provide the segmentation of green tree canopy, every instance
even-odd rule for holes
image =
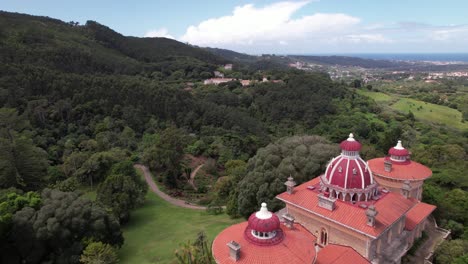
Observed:
[[[465,263],[467,262],[462,262],[464,257],[465,261],[468,254],[468,241],[456,239],[456,240],[445,241],[440,245],[437,248],[434,254],[434,263],[438,264],[455,263]]]
[[[11,234],[8,239],[7,250],[2,253],[4,259],[9,259],[12,264],[16,260],[28,263],[37,263],[49,261],[53,263],[78,263],[80,254],[83,249],[83,241],[88,240],[101,241],[108,244],[120,246],[124,243],[118,220],[101,206],[89,200],[80,197],[77,193],[63,192],[57,190],[45,189],[41,195],[43,206],[38,209],[25,207],[13,215],[13,225]]]
[[[136,173],[130,161],[124,161],[126,162],[121,162],[114,165],[111,170],[111,175],[108,176],[104,182],[99,185],[98,190],[97,200],[111,209],[114,214],[120,219],[121,223],[124,223],[128,221],[130,217],[130,211],[143,203],[147,190],[146,184]]]
[[[295,136],[281,139],[259,150],[255,156],[249,160],[247,168],[247,174],[238,184],[239,193],[237,197],[239,212],[242,216],[247,217],[258,208],[262,202],[268,203],[269,209],[273,211],[280,209],[282,203],[274,198],[278,194],[285,191],[284,183],[290,175],[292,176],[298,184],[319,176],[321,172],[325,169],[326,162],[338,153],[338,149],[336,145],[332,144],[324,138],[317,136]]]
[[[14,187],[26,190],[36,190],[43,186],[47,172],[48,165],[45,151],[35,146],[31,139],[26,129],[30,126],[23,116],[19,116],[15,109],[0,108],[0,188],[5,188]]]

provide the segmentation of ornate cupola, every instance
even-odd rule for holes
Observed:
[[[344,140],[340,145],[342,151],[340,155],[331,160],[327,166],[325,173],[321,178],[321,189],[331,198],[335,198],[341,200],[354,202],[371,200],[377,193],[377,185],[373,178],[372,173],[367,163],[360,157],[359,152],[361,148],[361,144],[354,139],[354,135],[351,133],[348,139]]]
[[[409,163],[409,151],[402,146],[401,140],[398,140],[397,145],[394,147],[390,148],[388,152],[390,156],[390,160],[393,162],[402,164]]]
[[[250,216],[248,220],[248,224],[244,232],[245,239],[254,244],[262,246],[275,245],[279,243],[283,240],[284,236],[283,232],[280,226],[280,221],[277,215],[273,214],[272,212],[268,211],[266,203],[262,203],[260,211],[254,213]]]

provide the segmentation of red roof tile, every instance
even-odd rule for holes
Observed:
[[[429,216],[436,208],[436,206],[421,202],[417,204],[414,207],[408,211],[406,218],[405,229],[409,230],[413,230],[416,226]]]
[[[384,162],[385,158],[377,158],[368,161],[369,166],[374,174],[380,175],[380,176],[394,179],[407,180],[423,180],[430,177],[432,175],[432,171],[427,167],[419,163],[412,161],[402,164],[398,164],[398,162],[392,162],[392,170],[389,172],[385,171],[384,166]]]
[[[330,244],[325,247],[319,251],[316,264],[351,264],[349,263],[356,264],[369,264],[370,262],[351,247],[332,244]]]
[[[284,233],[284,238],[280,244],[269,246],[259,246],[248,242],[244,237],[244,231],[249,222],[242,222],[242,223],[231,226],[222,231],[213,241],[212,250],[214,258],[218,264],[282,264],[286,263],[291,264],[300,264],[311,263],[316,256],[314,244],[317,238],[299,224],[295,224],[293,229],[289,229],[284,226],[280,226]],[[227,243],[233,240],[240,244],[241,248],[241,253],[240,258],[237,262],[230,258],[229,253],[229,249]]]
[[[277,196],[277,198],[287,203],[294,205],[314,214],[318,215],[329,220],[374,238],[378,237],[388,227],[396,221],[410,209],[414,206],[415,202],[413,199],[407,199],[401,195],[393,193],[382,193],[380,199],[376,201],[362,202],[358,202],[354,204],[337,200],[335,204],[335,209],[331,211],[318,206],[319,182],[319,176],[310,181],[296,187],[294,193],[291,195],[285,192]],[[360,203],[368,205],[373,204],[378,212],[375,226],[373,227],[367,225],[366,209],[359,207]],[[308,189],[307,186],[316,186],[313,190]]]

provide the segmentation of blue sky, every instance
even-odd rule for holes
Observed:
[[[196,45],[226,48],[253,54],[264,53],[338,53],[393,52],[397,53],[426,52],[468,52],[468,1],[458,0],[433,1],[409,0],[404,1],[362,0],[279,1],[264,0],[220,1],[205,0],[193,1],[150,1],[84,0],[78,1],[38,0],[5,0],[0,3],[1,10],[54,17],[66,21],[76,21],[83,23],[87,20],[95,20],[125,35],[154,37],[159,36],[169,37]]]

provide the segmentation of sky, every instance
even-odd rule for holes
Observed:
[[[251,54],[273,53],[280,54],[335,54],[358,53],[468,53],[468,1],[464,0],[315,0],[282,1],[262,0],[221,1],[207,0],[139,0],[130,1],[108,0],[83,0],[77,1],[55,0],[1,0],[0,10],[52,17],[67,21],[75,21],[83,24],[88,20],[93,20],[105,25],[124,35],[142,37],[168,37],[197,46],[224,48]]]

